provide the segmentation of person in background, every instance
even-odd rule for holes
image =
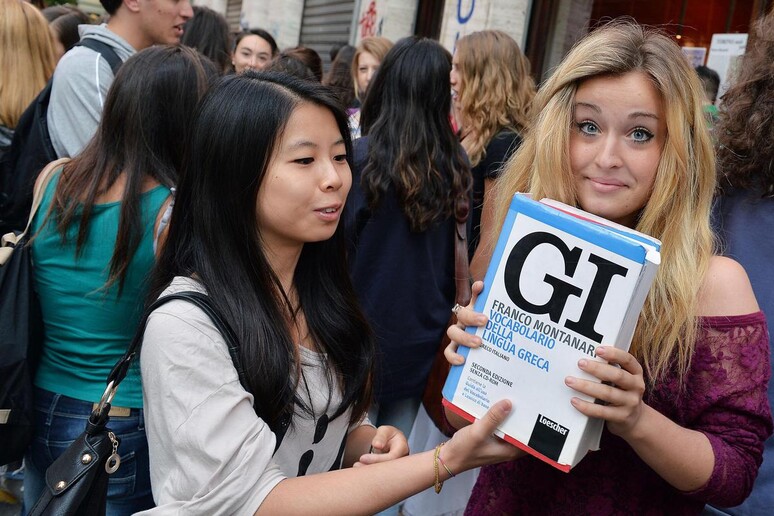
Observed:
[[[0,0],[0,78],[0,157],[10,148],[16,126],[22,114],[45,86],[52,75],[56,64],[56,56],[53,36],[45,19],[34,5],[22,0]]]
[[[471,164],[473,177],[472,232],[470,243],[470,252],[472,257],[478,243],[480,233],[491,231],[493,185],[503,166],[521,143],[522,136],[528,125],[532,100],[535,94],[535,84],[529,72],[529,63],[514,39],[502,31],[487,30],[472,33],[458,40],[452,62],[451,83],[453,103],[462,145],[465,149]],[[487,264],[474,260],[471,273],[474,279],[482,279]]]
[[[56,55],[54,38],[45,19],[35,6],[22,0],[0,0],[0,130],[0,159],[10,148],[16,127],[22,114],[45,86],[53,73],[56,62]],[[0,499],[10,503],[18,502],[11,489],[6,488],[6,476],[21,468],[21,463],[0,467]],[[0,206],[6,202],[6,177],[0,177]],[[0,233],[10,230],[3,221]]]
[[[332,44],[329,50],[329,56],[330,62],[333,62],[336,58],[340,50],[346,47],[352,46],[346,42],[343,41]]]
[[[213,79],[206,72],[199,54],[186,46],[154,46],[135,55],[122,66],[108,94],[102,120],[96,134],[81,154],[55,173],[45,191],[42,203],[31,224],[34,285],[40,301],[45,336],[34,383],[35,429],[32,442],[25,457],[24,502],[29,510],[46,487],[46,470],[83,431],[85,421],[105,389],[105,379],[132,339],[148,287],[148,276],[154,261],[154,241],[162,215],[170,199],[170,188],[176,184],[187,140],[186,136],[198,101]],[[139,368],[131,368],[114,400],[110,413],[110,427],[120,439],[121,467],[109,478],[107,515],[127,515],[153,506],[149,475],[148,454]]]
[[[772,433],[772,420],[766,392],[770,371],[768,329],[744,269],[732,259],[713,255],[714,235],[710,225],[710,212],[716,184],[714,151],[702,110],[701,83],[672,37],[630,22],[615,21],[591,32],[570,51],[535,97],[536,119],[498,181],[492,239],[503,222],[512,198],[517,191],[558,200],[661,240],[661,263],[637,324],[629,352],[603,344],[595,349],[600,360],[578,360],[578,375],[564,378],[564,386],[584,396],[571,398],[571,406],[586,416],[606,421],[599,449],[589,454],[567,474],[531,456],[481,470],[465,514],[700,514],[706,502],[723,506],[740,504],[750,492],[761,461],[764,442]],[[480,346],[480,338],[464,331],[464,325],[482,326],[487,317],[468,308],[458,311],[458,323],[447,332],[453,342],[445,352],[450,363],[461,364],[465,359],[455,352],[457,345]],[[447,411],[451,423],[463,424],[461,418]],[[479,293],[483,284],[477,281],[472,290]]]
[[[363,137],[355,141],[353,185],[350,195],[347,223],[350,246],[349,261],[353,284],[367,317],[377,336],[378,355],[375,402],[368,416],[377,423],[395,426],[408,435],[418,411],[428,375],[449,318],[448,311],[455,297],[454,264],[455,229],[454,203],[461,196],[469,196],[471,177],[466,158],[449,121],[451,98],[448,81],[452,56],[437,43],[428,39],[404,38],[391,48],[371,82],[362,113]]]
[[[391,426],[374,428],[364,416],[370,400],[374,341],[351,286],[346,265],[344,228],[339,224],[352,180],[349,163],[351,148],[345,114],[327,88],[316,82],[300,80],[282,73],[250,71],[225,77],[201,103],[192,133],[191,150],[183,170],[168,237],[153,275],[150,299],[181,291],[201,291],[231,329],[239,348],[235,351],[244,373],[238,374],[224,338],[201,309],[175,299],[152,311],[140,351],[154,498],[159,507],[140,514],[196,514],[341,515],[370,514],[433,484],[439,491],[450,473],[514,457],[514,448],[491,434],[510,410],[507,401],[496,404],[483,422],[463,430],[438,450],[408,456],[404,435]]]
[[[302,60],[297,57],[297,54],[292,54],[287,51],[281,51],[262,71],[282,72],[300,79],[318,82],[316,76],[312,71]]]
[[[57,57],[57,61],[68,51],[80,40],[80,36],[78,26],[92,23],[89,16],[80,9],[73,5],[66,4],[47,7],[41,11],[44,16],[47,20],[56,37],[55,42]]]
[[[369,84],[384,58],[393,44],[388,38],[373,36],[363,38],[357,46],[352,62],[351,74],[353,79],[355,95],[354,107],[348,110],[350,130],[353,140],[359,138],[361,134],[360,115],[360,107],[364,101]]]
[[[698,66],[695,69],[701,81],[704,91],[704,111],[706,115],[710,129],[715,125],[718,119],[718,108],[715,104],[720,86],[720,78],[717,72],[705,66]]]
[[[231,42],[228,24],[226,18],[221,14],[207,7],[194,5],[192,18],[186,22],[184,32],[180,42],[195,49],[215,64],[221,76],[229,70]]]
[[[302,62],[313,74],[317,82],[322,82],[323,74],[322,60],[318,53],[309,47],[298,46],[282,51],[283,54],[294,58]]]
[[[521,143],[521,134],[526,130],[532,99],[535,93],[534,81],[529,74],[529,63],[513,39],[502,31],[484,30],[462,37],[456,43],[450,79],[453,110],[461,141],[472,167],[472,203],[469,217],[472,231],[469,240],[469,255],[473,256],[481,232],[491,231],[491,213],[494,183],[502,167]],[[477,471],[470,471],[453,479],[454,491],[442,499],[424,491],[406,501],[402,509],[405,516],[428,516],[462,512],[465,508],[476,478]],[[437,428],[424,410],[420,409],[409,437],[410,449],[431,449],[446,438]],[[483,277],[483,271],[477,272],[474,267],[471,272],[474,278]],[[488,264],[479,264],[483,269]],[[482,211],[487,213],[482,219]]]
[[[771,273],[771,261],[774,254],[774,240],[766,236],[774,225],[774,87],[774,12],[754,24],[746,52],[738,68],[736,78],[724,96],[715,130],[719,180],[719,193],[714,208],[714,219],[721,242],[720,252],[740,262],[749,275],[753,290],[764,314],[774,315],[774,277]],[[757,515],[769,513],[774,507],[774,438],[770,437],[765,444],[762,465],[751,494],[742,504],[732,508],[707,508],[707,514]],[[774,411],[774,382],[770,381],[768,391],[769,404]],[[769,348],[774,351],[774,338],[769,334]]]
[[[65,54],[59,62],[54,73],[47,119],[50,138],[57,157],[75,157],[91,139],[98,126],[106,96],[114,77],[114,73],[105,57],[96,51],[82,46],[78,46]],[[93,39],[109,46],[122,62],[138,51],[156,44],[178,44],[184,31],[184,24],[193,14],[189,0],[157,0],[137,3],[132,0],[100,0],[101,4],[110,17],[106,24],[80,26],[81,39]]]
[[[334,93],[339,99],[341,104],[344,109],[352,108],[355,100],[354,85],[351,72],[351,66],[356,48],[350,45],[345,45],[338,50],[336,56],[332,61],[331,66],[322,83],[331,88]]]
[[[260,70],[264,69],[278,53],[278,48],[275,40],[267,31],[259,28],[244,31],[238,34],[234,40],[234,47],[231,64],[235,73],[240,73],[247,69]]]

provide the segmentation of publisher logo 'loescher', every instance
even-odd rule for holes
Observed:
[[[554,461],[558,461],[560,455],[568,435],[569,429],[550,419],[539,413],[528,444],[528,446]]]

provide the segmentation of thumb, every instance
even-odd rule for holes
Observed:
[[[494,404],[481,419],[476,422],[478,424],[480,431],[484,432],[487,435],[492,434],[498,426],[500,426],[512,410],[512,401],[505,399]]]

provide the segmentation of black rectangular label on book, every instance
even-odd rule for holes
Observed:
[[[560,455],[566,441],[569,429],[546,417],[539,413],[528,443],[528,446],[552,460],[558,461]]]

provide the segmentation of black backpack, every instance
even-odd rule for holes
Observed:
[[[26,225],[31,205],[33,188],[39,173],[48,163],[57,159],[56,153],[51,142],[47,121],[47,114],[50,100],[53,77],[23,113],[16,127],[10,148],[0,157],[0,235],[13,231],[22,231]],[[86,47],[99,53],[109,64],[115,74],[123,62],[109,45],[91,38],[80,40],[77,45]]]

